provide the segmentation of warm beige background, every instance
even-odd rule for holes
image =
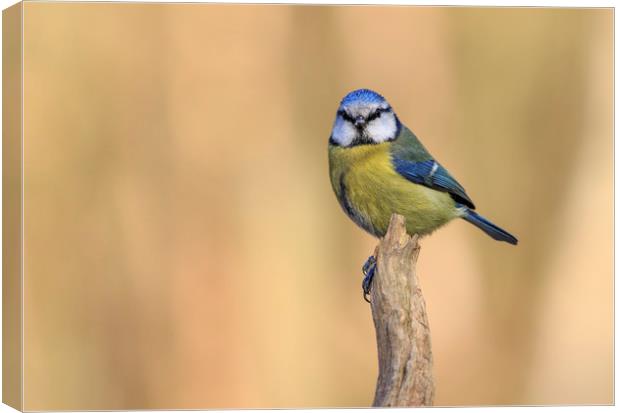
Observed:
[[[612,403],[612,10],[596,10],[387,7],[354,7],[26,3],[25,8],[25,409],[66,409],[368,406],[372,399],[376,372],[375,337],[368,305],[360,298],[361,266],[377,242],[350,222],[339,209],[327,179],[326,144],[338,100],[351,89],[368,86],[384,94],[402,118],[467,189],[482,213],[519,236],[519,247],[495,242],[465,222],[455,222],[423,241],[419,270],[429,309],[435,355],[438,405]]]

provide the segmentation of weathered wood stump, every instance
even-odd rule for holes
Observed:
[[[379,366],[379,373],[373,407],[394,407],[429,406],[433,404],[434,386],[432,374],[433,361],[432,357],[430,333],[425,303],[419,284],[415,268],[420,249],[417,236],[410,237],[406,232],[404,216],[393,214],[387,232],[375,250],[377,265],[370,294],[372,314],[376,331]]]

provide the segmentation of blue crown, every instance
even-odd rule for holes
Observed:
[[[341,101],[341,105],[348,105],[356,102],[369,103],[374,103],[378,104],[384,102],[385,100],[381,95],[371,90],[367,89],[358,89],[347,94]]]

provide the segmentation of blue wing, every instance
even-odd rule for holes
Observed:
[[[402,159],[394,157],[393,161],[396,171],[404,177],[412,182],[426,186],[430,188],[449,193],[454,200],[471,208],[475,209],[473,202],[468,196],[462,186],[449,174],[447,170],[434,160],[412,161]]]

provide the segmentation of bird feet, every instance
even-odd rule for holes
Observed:
[[[370,303],[369,294],[370,296],[370,290],[373,278],[375,273],[376,267],[376,259],[374,256],[370,256],[362,267],[362,271],[364,275],[364,278],[362,283],[363,295],[364,300]]]

